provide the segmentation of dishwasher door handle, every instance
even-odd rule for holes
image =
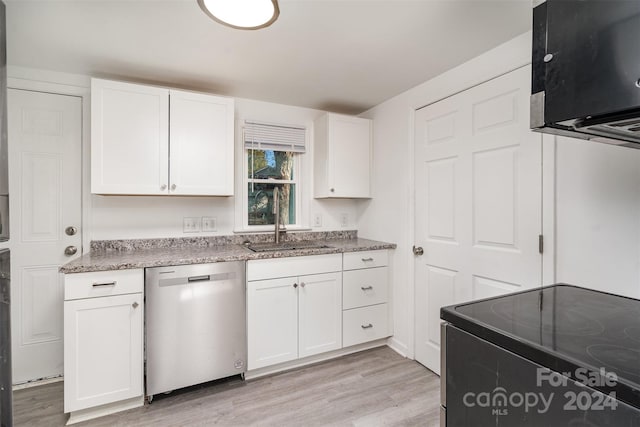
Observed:
[[[166,277],[156,279],[155,284],[160,287],[175,286],[182,286],[190,284],[194,284],[200,282],[215,282],[227,280],[236,280],[236,272],[225,272],[223,273],[215,273],[202,275],[186,276],[182,276],[174,278]]]

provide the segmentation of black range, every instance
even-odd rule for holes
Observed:
[[[536,425],[538,421],[560,420],[569,421],[594,419],[577,425],[640,425],[640,301],[565,284],[558,285],[442,308],[440,317],[448,323],[443,336],[443,405],[446,409],[447,425],[454,426],[472,419],[478,424],[480,409],[471,398],[484,391],[493,398],[495,391],[528,395],[533,401],[535,393],[543,400],[552,395],[557,406],[525,411],[517,399],[504,405],[489,405],[483,408],[491,425]],[[546,368],[570,380],[562,388],[539,373],[539,368]],[[598,400],[606,396],[617,399],[615,403]],[[466,414],[451,414],[452,406]],[[470,372],[451,372],[455,369],[459,371],[464,369]],[[586,397],[585,390],[594,391]],[[614,424],[606,422],[616,417]],[[462,406],[459,401],[466,397]],[[542,415],[539,409],[546,409]]]

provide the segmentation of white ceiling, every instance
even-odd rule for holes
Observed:
[[[79,74],[151,83],[346,113],[360,113],[477,55],[530,29],[531,23],[531,3],[527,0],[279,0],[281,16],[271,27],[256,31],[235,30],[216,23],[203,13],[195,0],[7,0],[8,62],[12,66],[32,67]]]

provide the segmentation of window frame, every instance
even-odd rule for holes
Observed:
[[[242,229],[245,231],[273,231],[275,225],[250,225],[248,222],[249,215],[248,190],[248,186],[252,183],[281,184],[295,184],[295,194],[295,223],[284,225],[285,229],[301,229],[301,190],[300,175],[301,169],[300,165],[303,153],[293,153],[293,180],[263,179],[249,178],[249,148],[244,147],[243,143],[242,150],[242,187]]]
[[[233,217],[233,232],[238,234],[251,233],[274,233],[274,225],[248,226],[248,157],[246,152],[244,126],[246,118],[240,115],[236,117],[235,124],[234,171],[234,196],[229,202],[234,212]],[[293,174],[297,177],[296,192],[296,225],[291,224],[286,227],[286,231],[308,231],[313,229],[309,226],[309,211],[312,194],[310,190],[313,186],[312,160],[311,155],[313,151],[312,139],[310,137],[310,129],[314,129],[309,118],[301,118],[298,122],[305,126],[305,141],[306,149],[305,153],[297,153]],[[280,118],[274,121],[285,121]]]

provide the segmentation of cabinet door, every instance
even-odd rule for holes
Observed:
[[[167,194],[168,174],[168,138],[169,98],[167,89],[96,79],[92,79],[91,86],[91,192],[99,194]]]
[[[363,198],[370,197],[370,172],[371,150],[371,121],[367,119],[332,114],[329,115],[328,130],[329,177],[328,182],[331,197],[346,197]]]
[[[255,369],[296,359],[298,355],[298,296],[297,277],[263,280],[248,282],[247,298],[248,356],[248,369]]]
[[[64,302],[64,371],[65,375],[64,390],[64,412],[70,412],[137,397],[143,395],[143,307],[142,294],[129,294],[108,297],[92,298]]]
[[[181,195],[205,195],[226,196],[233,195],[234,169],[234,99],[208,95],[170,90],[170,194]]]
[[[342,273],[326,273],[317,275],[301,276],[299,282],[299,356],[304,357],[342,348]]]

